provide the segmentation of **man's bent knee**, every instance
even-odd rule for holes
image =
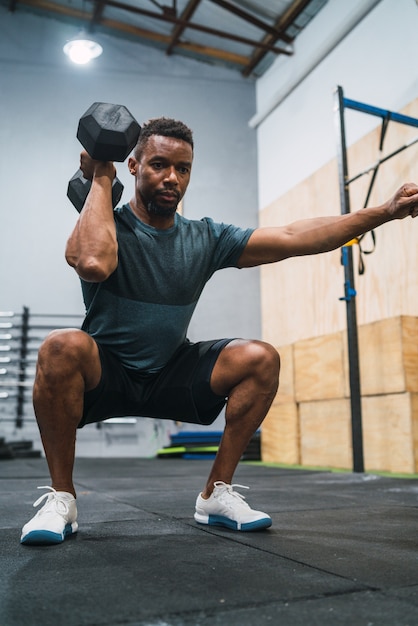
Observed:
[[[276,349],[271,345],[265,342],[254,340],[249,342],[246,349],[247,355],[243,354],[243,359],[247,358],[249,371],[252,375],[260,380],[261,384],[273,388],[277,390],[280,371],[280,356]]]
[[[98,384],[101,372],[100,358],[96,342],[86,332],[76,329],[65,329],[63,330],[54,330],[46,337],[39,350],[38,357],[38,375],[41,371],[45,375],[55,377],[69,376],[75,372],[79,372],[86,381],[88,387],[92,388]]]
[[[256,368],[259,367],[270,372],[274,375],[278,375],[280,371],[280,356],[276,349],[271,344],[257,340],[253,340],[247,342],[243,356],[249,358],[249,363]]]
[[[247,378],[256,378],[260,385],[271,390],[277,390],[280,370],[280,356],[273,346],[265,342],[257,340],[236,340],[226,345],[219,356],[212,373],[211,385],[215,393],[225,393]]]
[[[71,357],[76,360],[85,355],[91,352],[94,342],[91,337],[84,332],[77,329],[65,329],[63,330],[55,330],[49,333],[42,344],[39,350],[39,358],[57,359]]]

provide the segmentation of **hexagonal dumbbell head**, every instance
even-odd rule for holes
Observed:
[[[67,196],[70,200],[78,212],[81,212],[92,184],[90,180],[85,178],[80,168],[69,181],[67,191]],[[120,180],[116,177],[114,177],[112,185],[112,203],[114,209],[120,201],[124,187]]]
[[[95,103],[81,116],[78,127],[77,137],[91,157],[96,160],[121,162],[125,160],[136,144],[141,128],[135,119],[125,106],[106,103]]]

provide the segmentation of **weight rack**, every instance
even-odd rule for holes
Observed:
[[[32,392],[36,368],[37,354],[40,346],[47,335],[54,329],[73,327],[79,328],[83,316],[76,314],[53,314],[31,313],[29,307],[23,306],[22,312],[0,311],[0,425],[7,425],[10,430],[14,428],[18,430],[31,423],[35,424],[36,421],[32,405]]]

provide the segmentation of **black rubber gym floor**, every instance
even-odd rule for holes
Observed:
[[[0,619],[1,626],[133,625],[144,626],[261,626],[268,625],[295,626],[415,626],[418,622],[418,480],[347,473],[337,473],[276,468],[240,463],[234,481],[252,487],[243,492],[251,506],[270,513],[274,524],[269,530],[245,534],[225,529],[197,525],[193,519],[195,498],[203,485],[210,466],[209,460],[161,459],[77,459],[75,472],[79,514],[79,532],[62,544],[50,547],[20,546],[20,527],[34,514],[32,503],[43,493],[35,488],[49,483],[45,459],[0,460],[0,522],[1,526]]]

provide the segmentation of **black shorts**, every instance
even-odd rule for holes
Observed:
[[[222,350],[233,338],[192,343],[187,341],[177,350],[163,369],[155,374],[146,374],[124,367],[113,354],[98,344],[102,369],[102,375],[98,387],[84,394],[84,405],[83,416],[78,428],[90,423],[100,422],[111,417],[136,416],[169,419],[177,421],[210,425],[216,418],[226,403],[226,398],[213,393],[210,386],[210,377],[217,358]]]

